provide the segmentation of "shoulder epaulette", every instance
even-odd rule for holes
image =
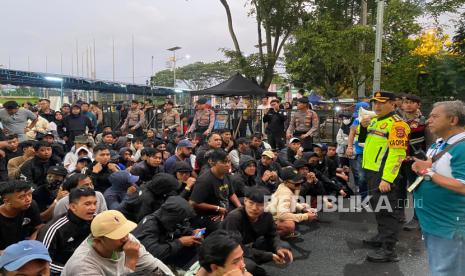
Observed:
[[[403,120],[399,115],[395,114],[391,117],[395,120],[393,121],[400,122],[398,121],[403,121]]]

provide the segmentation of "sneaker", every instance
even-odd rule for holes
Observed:
[[[294,232],[287,235],[282,238],[284,240],[294,239],[300,237],[301,235],[301,233],[297,231],[294,231]]]
[[[403,225],[403,230],[406,231],[413,231],[419,229],[419,225],[418,220],[414,217],[408,222]]]

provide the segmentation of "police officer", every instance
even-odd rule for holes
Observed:
[[[268,136],[268,142],[273,149],[277,149],[281,150],[285,145],[284,137],[285,135],[285,130],[284,125],[287,119],[287,113],[282,109],[280,109],[279,100],[274,99],[270,103],[271,107],[263,117],[263,122],[267,124],[266,132]]]
[[[164,132],[165,136],[175,134],[179,131],[180,123],[180,117],[179,113],[175,110],[172,109],[174,105],[172,101],[169,101],[165,103],[164,108],[165,110],[162,115],[162,128]]]
[[[370,119],[368,118],[362,119],[360,131],[359,142],[365,142],[362,166],[366,173],[366,180],[368,184],[371,206],[375,211],[375,215],[378,226],[378,234],[374,237],[370,239],[364,240],[364,243],[379,248],[375,251],[368,253],[367,260],[373,262],[394,262],[398,260],[395,248],[398,239],[398,235],[401,225],[399,220],[400,216],[400,210],[398,205],[399,171],[406,154],[408,143],[408,136],[410,132],[410,128],[395,112],[395,95],[390,92],[376,92],[374,96],[371,100],[377,117]]]
[[[287,132],[287,138],[297,137],[301,140],[304,151],[308,151],[312,150],[313,138],[318,128],[319,122],[318,115],[314,111],[310,109],[309,105],[309,101],[307,97],[302,97],[297,100],[298,104],[296,105],[298,110],[292,113],[291,118]]]
[[[193,133],[197,134],[202,138],[199,140],[203,141],[203,138],[211,133],[213,128],[215,119],[215,112],[207,107],[207,98],[201,98],[197,100],[196,110],[197,109],[195,114],[191,125],[186,134]]]

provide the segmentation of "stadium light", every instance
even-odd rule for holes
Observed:
[[[61,104],[62,106],[64,102],[63,103],[64,98],[63,85],[64,79],[59,77],[47,76],[46,75],[45,80],[53,82],[60,82],[61,84],[61,90],[60,94]]]

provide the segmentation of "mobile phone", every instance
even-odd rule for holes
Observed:
[[[203,228],[199,230],[200,231],[196,233],[195,236],[196,237],[202,237],[205,233],[206,229],[204,228]]]

